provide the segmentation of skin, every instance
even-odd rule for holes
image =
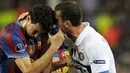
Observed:
[[[61,12],[60,11],[56,11],[56,16],[55,16],[58,21],[59,26],[62,31],[66,34],[67,34],[67,36],[71,38],[73,41],[74,42],[77,38],[81,32],[82,32],[85,27],[85,26],[82,25],[82,24],[78,26],[73,26],[71,22],[68,20],[67,20],[63,22],[62,18],[61,17]],[[65,60],[67,61],[60,61],[62,62],[59,61],[57,65],[57,69],[66,65],[68,64],[71,62],[68,63],[68,61],[71,61],[69,60]],[[49,66],[52,64],[47,65]],[[56,64],[55,67],[56,69]],[[54,63],[53,64],[54,66]],[[72,66],[72,65],[71,64],[71,66]],[[48,70],[49,70],[49,69],[48,68]],[[55,73],[55,72],[54,71],[54,73]]]
[[[60,11],[56,11],[56,15],[55,16],[58,21],[59,26],[62,31],[70,38],[73,40],[74,43],[75,41],[79,35],[83,30],[83,29],[86,27],[82,25],[82,24],[78,26],[73,26],[71,22],[69,20],[63,21],[61,17],[61,12]],[[70,59],[66,60],[67,61],[64,60],[60,62],[59,60],[57,65],[56,63],[56,66],[54,62],[53,66],[54,64],[55,66],[54,65],[55,69],[57,66],[57,69],[66,65],[70,66],[71,68],[72,66],[72,65]],[[70,64],[71,64],[71,65],[67,65]]]
[[[68,20],[67,20],[63,22],[62,18],[61,17],[61,12],[60,11],[56,11],[56,16],[55,16],[58,21],[58,23],[62,31],[66,34],[67,34],[68,38],[69,36],[74,42],[76,40],[79,35],[83,30],[83,29],[86,27],[82,25],[82,24],[78,26],[73,26],[71,22]]]
[[[39,32],[40,32],[40,27],[39,23],[34,24],[32,22],[31,24],[31,19],[29,15],[27,15],[26,19],[22,20],[24,21],[19,22],[19,24],[24,30],[25,32],[26,30],[27,35],[31,37],[35,37],[36,38],[37,37]],[[36,32],[34,34],[34,31],[38,31]],[[25,25],[24,26],[24,24],[25,24]]]
[[[32,63],[31,63],[29,55],[28,57],[19,58],[15,59],[15,62],[19,68],[22,72],[23,73],[39,73],[43,71],[49,63],[51,60],[53,55],[58,49],[62,44],[64,40],[64,35],[62,31],[60,30],[59,29],[58,33],[52,36],[49,34],[47,35],[49,35],[49,39],[51,44],[49,48],[45,54],[43,55],[38,59]],[[29,13],[22,13],[24,14],[20,15],[19,19],[21,19],[25,17],[26,16],[27,16],[26,19],[23,20],[19,22],[19,24],[23,30],[27,32],[28,35],[32,37],[37,37],[39,33],[40,25],[38,23],[34,25],[34,24],[31,23],[31,20],[29,15],[27,14]],[[34,30],[37,30],[38,32],[34,34],[33,33]],[[25,27],[24,25],[25,23]]]

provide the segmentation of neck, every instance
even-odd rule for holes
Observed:
[[[26,20],[21,20],[23,21],[19,21],[18,23],[21,28],[22,31],[25,32],[25,24]]]
[[[75,40],[76,40],[82,31],[84,30],[85,26],[84,27],[81,23],[81,25],[76,27],[72,27],[72,35]]]
[[[26,20],[23,20],[18,22],[21,28],[25,29],[25,26],[27,22]]]

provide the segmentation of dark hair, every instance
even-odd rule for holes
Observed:
[[[29,13],[29,14],[31,17],[32,24],[33,22],[34,24],[39,23],[41,27],[41,31],[44,30],[47,32],[49,32],[49,25],[50,27],[53,23],[54,15],[54,10],[52,10],[49,6],[41,5],[36,5],[32,8],[31,9]]]
[[[78,4],[77,2],[73,1],[67,1],[62,3],[61,3],[56,6],[55,9],[56,11],[60,11],[61,13],[61,17],[63,21],[68,20],[72,23],[73,26],[77,26],[80,25],[80,24],[82,20],[82,12],[81,8]]]

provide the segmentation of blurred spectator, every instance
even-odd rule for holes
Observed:
[[[0,29],[1,29],[6,25],[4,24],[9,24],[10,22],[15,21],[16,17],[16,15],[14,14],[16,14],[14,10],[8,10],[0,12]]]

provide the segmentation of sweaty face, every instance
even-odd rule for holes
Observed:
[[[39,34],[40,30],[40,26],[37,22],[37,24],[32,24],[30,19],[29,21],[28,19],[28,21],[25,27],[26,29],[26,33],[29,35],[27,36],[34,37],[36,38]]]

